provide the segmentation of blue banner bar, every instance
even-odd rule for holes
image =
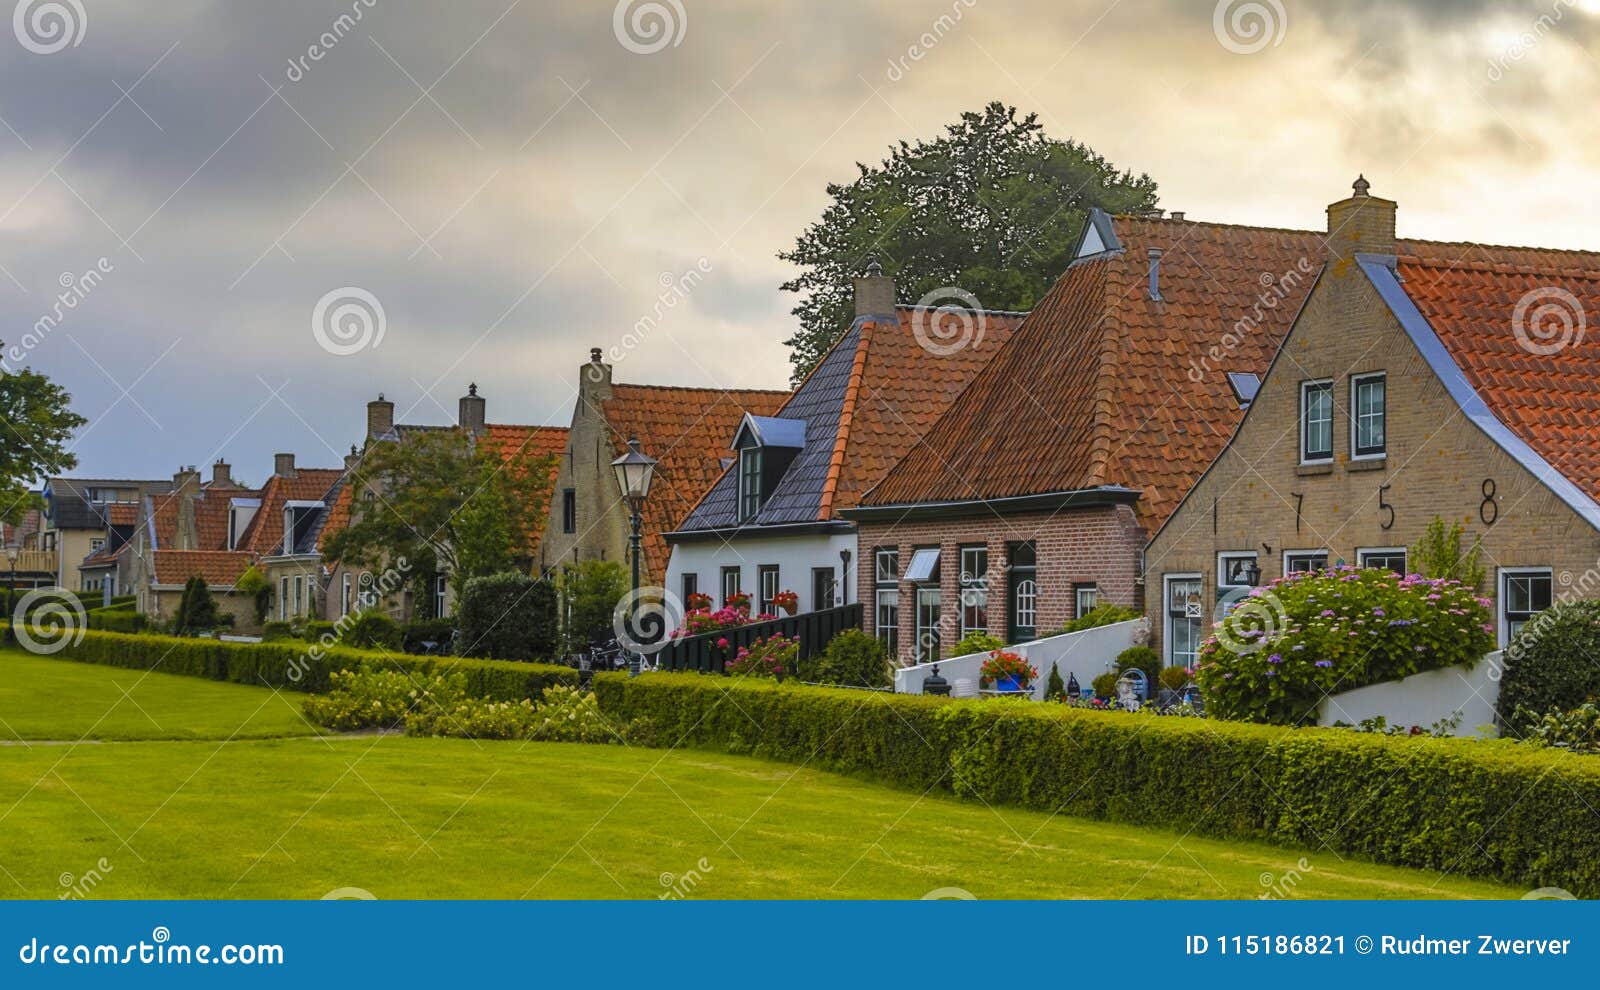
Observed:
[[[1172,980],[1237,989],[1258,980],[1289,979],[1293,986],[1350,986],[1350,980],[1448,979],[1452,986],[1507,986],[1509,981],[1566,977],[1592,984],[1600,942],[1600,906],[1566,900],[1487,902],[729,902],[53,902],[0,904],[0,986],[332,986],[336,980],[363,986],[502,977],[519,986],[657,986],[691,982],[697,987],[972,986],[1020,978],[1055,987],[1082,982],[1143,985]]]

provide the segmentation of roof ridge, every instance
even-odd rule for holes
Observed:
[[[837,492],[855,409],[864,377],[870,342],[875,321],[865,320],[862,325],[846,386],[841,402],[834,443],[818,505],[818,518],[825,520],[831,518],[834,497]]]
[[[1287,227],[1244,224],[1188,219],[1175,219],[1168,217],[1142,216],[1137,214],[1122,213],[1113,215],[1113,220],[1118,221],[1158,224],[1167,224],[1270,233],[1283,233],[1327,238],[1327,231]]]
[[[1500,251],[1538,252],[1543,253],[1582,255],[1600,260],[1600,250],[1522,245],[1499,244],[1471,241],[1449,241],[1420,238],[1405,237],[1398,239],[1398,245],[1423,245],[1435,247],[1449,247],[1453,248],[1466,247]]]
[[[752,388],[738,387],[732,388],[713,385],[702,386],[662,385],[622,382],[612,382],[612,388],[629,388],[665,391],[734,393],[789,394],[787,389]]]
[[[1026,317],[1032,310],[1004,310],[980,308],[973,311],[982,316],[1013,317]],[[945,307],[936,306],[932,307],[897,303],[896,310],[906,310],[914,312],[921,310],[932,310],[936,311]]]

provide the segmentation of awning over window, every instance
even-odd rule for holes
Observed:
[[[915,550],[905,575],[905,580],[913,582],[925,582],[931,580],[938,568],[940,556],[939,548],[923,548]]]

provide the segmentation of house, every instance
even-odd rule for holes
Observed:
[[[1372,195],[1363,178],[1349,197],[1329,206],[1317,281],[1231,439],[1147,547],[1147,616],[1168,664],[1190,664],[1211,623],[1255,583],[1332,564],[1414,570],[1408,551],[1434,518],[1464,525],[1470,539],[1480,538],[1499,639],[1504,644],[1531,616],[1560,596],[1593,597],[1600,575],[1600,451],[1595,432],[1600,415],[1600,337],[1585,334],[1585,314],[1600,312],[1600,253],[1397,239],[1395,203]],[[1229,371],[1226,359],[1208,373]]]
[[[845,515],[859,526],[857,581],[865,607],[864,623],[902,663],[937,659],[968,633],[981,632],[1015,644],[1048,635],[1101,602],[1141,606],[1141,550],[1224,444],[1311,285],[1322,243],[1315,233],[1194,222],[1180,213],[1111,217],[1095,209],[1089,217],[1074,260],[1008,341],[916,445]],[[1212,352],[1226,356],[1222,368],[1201,371]]]
[[[71,590],[87,590],[80,572],[80,562],[103,547],[107,538],[105,520],[101,507],[113,504],[137,504],[147,496],[170,491],[170,483],[162,480],[90,479],[55,477],[47,480],[42,492],[45,503],[44,526],[38,536],[38,549],[51,553],[55,559],[55,585]]]
[[[7,588],[28,589],[52,587],[56,585],[57,565],[56,555],[41,548],[41,539],[45,524],[43,511],[29,508],[17,525],[0,523],[0,546],[4,551],[5,580]]]
[[[665,586],[683,597],[700,590],[720,600],[739,590],[750,594],[757,613],[771,613],[775,594],[794,591],[801,612],[855,603],[860,582],[849,580],[859,558],[857,526],[848,516],[864,494],[878,484],[890,468],[918,446],[923,434],[1011,337],[1023,314],[896,306],[894,281],[874,267],[855,284],[856,318],[851,326],[780,410],[766,415],[752,410],[722,436],[737,458],[666,540],[673,548]]]
[[[324,542],[362,511],[357,502],[381,511],[382,491],[360,475],[361,457],[377,443],[403,443],[409,438],[434,431],[459,430],[507,463],[527,457],[557,457],[568,450],[567,428],[491,423],[487,421],[487,402],[473,383],[458,402],[458,421],[453,425],[396,424],[393,403],[381,393],[366,405],[366,447],[347,458],[344,479],[322,499],[327,512],[308,522],[301,557],[320,556]],[[326,561],[325,593],[319,611],[325,619],[336,621],[354,609],[379,604],[397,621],[449,616],[456,607],[448,573],[426,574],[422,582],[407,580],[401,588],[384,597],[373,592],[381,577],[336,561]],[[541,540],[538,534],[526,554],[533,561],[541,560]],[[547,482],[554,485],[554,470]]]
[[[543,571],[591,560],[626,561],[631,519],[610,463],[626,451],[629,438],[637,438],[643,452],[657,460],[652,487],[643,507],[641,583],[658,584],[666,573],[669,551],[664,534],[676,528],[732,461],[731,437],[744,415],[770,416],[790,397],[789,391],[694,388],[614,382],[612,366],[603,360],[601,348],[592,348],[589,362],[579,368],[579,393],[557,478],[540,558]]]

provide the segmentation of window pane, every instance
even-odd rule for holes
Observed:
[[[894,550],[879,550],[876,554],[876,565],[875,569],[876,581],[881,584],[896,584],[898,579],[898,552]]]
[[[923,548],[915,551],[905,576],[907,581],[920,582],[931,580],[938,566],[940,551],[936,548]]]

